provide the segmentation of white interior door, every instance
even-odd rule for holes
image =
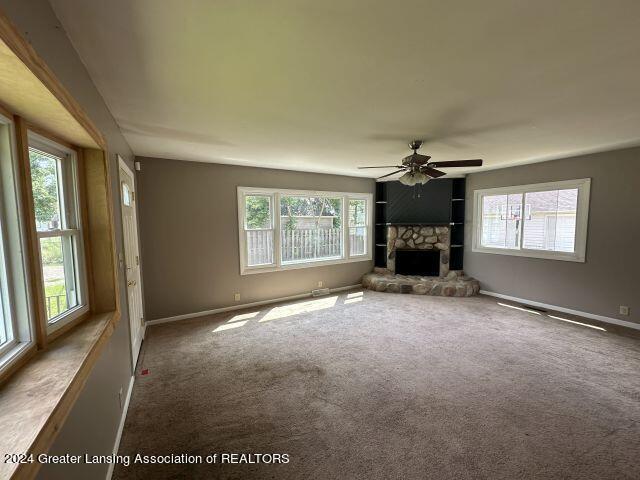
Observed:
[[[144,324],[142,302],[142,294],[140,280],[140,267],[136,207],[136,200],[134,175],[123,159],[119,157],[120,191],[124,244],[124,265],[126,273],[127,289],[127,298],[129,315],[133,364],[135,368],[144,334]]]

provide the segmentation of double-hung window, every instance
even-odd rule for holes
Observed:
[[[349,232],[350,256],[367,255],[368,251],[367,245],[368,235],[368,220],[369,222],[367,198],[349,198],[349,210],[348,214],[349,220]]]
[[[249,194],[244,197],[244,205],[245,209],[244,222],[245,239],[247,246],[247,265],[251,267],[267,266],[274,265],[274,228],[273,211],[274,197],[270,194]]]
[[[493,253],[583,262],[585,261],[590,183],[590,179],[575,180],[482,190],[474,191],[474,228],[473,251],[485,253]]]
[[[238,187],[238,196],[241,272],[243,274],[305,267],[317,265],[367,260],[371,259],[370,239],[372,194],[366,194],[284,190]]]
[[[44,309],[47,323],[47,330],[51,332],[88,311],[81,219],[78,203],[78,169],[75,151],[54,143],[36,135],[30,134],[29,154],[35,219],[43,284]]]
[[[0,373],[7,368],[33,343],[31,305],[29,301],[26,261],[23,255],[26,247],[24,240],[24,228],[21,217],[21,206],[19,201],[17,160],[13,142],[14,134],[12,121],[0,114]]]

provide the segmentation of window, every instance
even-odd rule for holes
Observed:
[[[44,296],[44,309],[49,331],[55,330],[88,310],[85,285],[83,246],[80,217],[78,206],[77,169],[76,156],[74,151],[53,143],[38,136],[30,134],[29,156],[36,228],[39,243],[40,265],[42,273]]]
[[[246,213],[244,225],[248,255],[247,266],[274,265],[274,237],[272,201],[274,197],[267,195],[246,195],[244,204]]]
[[[7,264],[8,260],[5,237],[4,233],[5,227],[5,219],[3,218],[0,227],[2,230],[0,237],[0,356],[11,349],[16,344],[15,325],[15,316],[11,307],[11,290],[9,281]]]
[[[32,344],[31,319],[32,318],[28,292],[26,261],[22,254],[25,250],[23,228],[21,221],[21,207],[18,200],[17,179],[17,161],[13,146],[13,125],[10,120],[0,115],[0,373],[6,368]]]
[[[282,264],[299,263],[324,259],[342,259],[343,246],[342,209],[343,197],[280,195],[280,247]]]
[[[475,216],[473,251],[487,253],[496,253],[563,260],[584,262],[585,258],[590,179],[576,180],[474,191],[475,201]]]
[[[367,247],[367,234],[368,226],[367,203],[367,199],[349,199],[349,234],[350,256],[366,255],[368,250]]]
[[[344,193],[279,190],[238,187],[241,270],[242,274],[308,267],[315,265],[370,260],[371,255],[368,243],[370,237],[372,195]]]

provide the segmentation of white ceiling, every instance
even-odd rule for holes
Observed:
[[[381,175],[392,170],[356,170],[361,165],[394,165],[409,152],[405,143],[415,137],[430,140],[421,151],[438,160],[483,158],[487,169],[640,143],[640,2],[636,0],[535,0],[440,1],[294,0],[217,1],[209,0],[51,0],[53,7],[136,155],[369,176]]]

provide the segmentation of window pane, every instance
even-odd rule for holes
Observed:
[[[9,288],[7,277],[5,251],[2,233],[0,229],[0,347],[10,342],[14,339],[14,335],[12,321],[12,311],[10,307]]]
[[[283,262],[303,262],[317,259],[338,258],[342,257],[342,198],[283,196],[281,198],[281,253]]]
[[[247,266],[268,265],[275,263],[274,262],[273,229],[267,230],[246,230],[247,258]]]
[[[523,247],[529,249],[574,252],[578,189],[573,189],[526,193],[525,202],[528,214],[525,220],[524,230]]]
[[[122,196],[123,204],[126,206],[131,206],[131,194],[129,186],[125,182],[121,182],[122,190]]]
[[[272,228],[271,211],[271,196],[255,195],[249,195],[245,197],[245,205],[246,229],[268,229]]]
[[[521,228],[522,216],[522,194],[512,194],[508,195],[487,195],[482,198],[482,233],[481,246],[499,248],[519,248],[519,237]]]
[[[366,244],[367,246],[367,240],[366,236],[367,232],[367,227],[350,227],[349,231],[350,239],[350,256],[359,255],[363,255],[367,253]]]
[[[29,150],[33,195],[36,224],[37,231],[47,231],[62,228],[61,221],[61,205],[60,198],[62,198],[59,182],[59,160],[36,149],[30,148]]]
[[[78,300],[76,288],[76,281],[74,243],[72,236],[57,236],[40,239],[40,249],[44,284],[45,302],[45,308],[48,321],[78,305]]]
[[[5,316],[4,311],[3,299],[0,295],[0,347],[6,343],[9,339],[9,334],[8,329],[10,320]]]
[[[350,199],[349,202],[349,226],[366,226],[366,200],[362,199]]]
[[[6,337],[4,322],[0,323],[0,346],[4,345],[7,341],[7,335]]]
[[[575,252],[575,242],[577,215],[578,189],[559,190],[558,203],[558,208],[556,228],[556,237],[555,250],[565,252]]]

